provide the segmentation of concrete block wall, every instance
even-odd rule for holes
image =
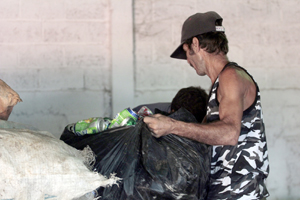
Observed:
[[[19,93],[24,102],[17,104],[9,120],[30,124],[53,133],[58,137],[66,124],[92,116],[112,116],[125,105],[132,107],[139,104],[170,101],[180,88],[198,84],[208,91],[211,83],[207,77],[199,77],[191,67],[184,61],[169,58],[169,56],[179,44],[182,23],[189,16],[197,12],[215,10],[223,17],[230,48],[229,59],[238,63],[251,73],[260,86],[267,134],[271,172],[267,183],[271,195],[269,200],[300,200],[299,186],[300,150],[298,114],[300,109],[298,77],[300,56],[300,50],[298,33],[300,28],[299,17],[300,9],[298,0],[281,0],[269,1],[253,0],[249,1],[189,0],[184,1],[174,0],[123,0],[126,6],[120,4],[115,0],[55,0],[51,1],[41,0],[1,0],[0,5],[0,77]],[[132,16],[123,18],[115,13],[132,12]],[[132,32],[128,29],[129,23],[132,28]]]
[[[0,1],[0,77],[16,91],[20,94],[23,101],[15,107],[9,120],[31,124],[43,130],[48,130],[58,137],[68,123],[95,116],[111,116],[111,90],[110,47],[110,2],[106,0],[83,0],[69,1],[65,0],[59,1],[16,0],[8,1]]]

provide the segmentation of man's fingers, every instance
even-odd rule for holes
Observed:
[[[154,119],[151,115],[151,117],[148,116],[143,119],[150,131],[153,132],[154,131],[152,127],[152,123]]]
[[[153,117],[151,116],[148,116],[144,117],[143,121],[147,124],[147,125],[153,121]]]
[[[146,116],[144,118],[144,122],[156,120],[154,119],[157,119],[163,115],[159,114],[154,114],[156,115],[152,115]]]
[[[158,118],[162,116],[161,114],[156,114],[151,116],[154,118]]]
[[[153,120],[154,120],[156,119],[152,116],[147,116],[143,119],[144,121],[147,125],[147,126],[150,131],[152,136],[157,137],[159,137],[155,134],[154,130],[151,125],[153,124],[151,124]]]
[[[151,116],[146,116],[144,119],[144,121],[149,129],[152,135],[153,136],[157,138],[161,137],[162,136],[161,133],[161,121],[160,123],[162,116],[161,114],[156,114]]]

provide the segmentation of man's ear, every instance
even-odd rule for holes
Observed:
[[[195,37],[193,37],[192,42],[192,43],[191,47],[194,52],[198,52],[200,50],[199,45],[199,40]]]

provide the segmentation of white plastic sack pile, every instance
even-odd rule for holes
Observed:
[[[0,199],[29,200],[51,199],[64,200],[68,200],[80,197],[88,193],[92,192],[100,186],[104,187],[116,184],[119,179],[113,176],[107,178],[98,173],[92,172],[88,168],[95,160],[93,152],[87,148],[81,151],[67,145],[47,132],[41,132],[24,129],[0,129]]]

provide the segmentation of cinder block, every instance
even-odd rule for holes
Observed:
[[[290,177],[290,173],[287,169],[287,160],[291,158],[287,155],[290,155],[290,152],[288,148],[277,148],[280,147],[288,147],[288,145],[286,141],[282,139],[277,139],[275,145],[274,143],[275,146],[268,145],[269,154],[270,170],[271,170],[269,176],[267,180],[267,188],[269,192],[273,197],[270,199],[292,199],[294,198],[289,198],[290,193],[288,187],[289,189],[290,180],[285,177]]]
[[[236,63],[245,68],[247,67],[247,63],[244,62],[244,57],[245,57],[243,49],[240,45],[241,44],[233,43],[235,44],[229,43],[231,44],[229,48],[229,51],[227,55],[230,61],[236,62]]]
[[[277,113],[282,113],[282,111],[281,107],[277,107],[272,105],[267,104],[267,102],[265,98],[262,98],[262,102],[261,100],[263,112],[263,117],[265,125],[266,134],[268,145],[270,148],[274,148],[276,147],[275,145],[279,137],[284,135],[286,133],[283,133],[284,128],[281,124],[277,126],[274,125],[274,122],[281,122],[283,121],[285,116]]]
[[[25,68],[23,69],[30,68],[42,69],[47,68],[59,68],[64,67],[64,54],[63,49],[61,45],[50,45],[44,44],[36,45],[33,44],[29,45],[24,45],[20,46],[19,50],[20,67]]]
[[[236,17],[232,17],[232,19],[227,19],[230,17],[225,18],[225,15],[224,18],[222,25],[223,25],[225,29],[225,33],[227,37],[229,45],[229,52],[231,51],[231,47],[233,46],[244,47],[246,43],[247,46],[250,42],[252,44],[250,40],[249,39],[248,34],[251,34],[252,32],[251,26],[249,26],[242,21],[242,19]],[[237,25],[238,23],[238,27]]]
[[[270,108],[277,107],[281,110],[283,111],[281,112],[280,112],[276,115],[281,115],[281,114],[286,111],[282,108],[285,107],[295,107],[296,110],[299,105],[300,97],[300,93],[298,90],[290,89],[274,89],[270,90],[265,90],[261,91],[261,96],[263,105],[270,107]]]
[[[180,67],[176,67],[165,64],[155,64],[157,65],[152,65],[144,66],[137,68],[136,75],[136,89],[139,90],[152,90],[150,91],[163,89],[164,90],[168,89],[172,89],[180,87],[184,85],[185,81],[182,77],[183,73],[184,75],[184,70]]]
[[[65,61],[66,67],[71,68],[77,67],[84,68],[90,68],[97,67],[104,68],[104,66],[108,66],[109,60],[109,52],[108,43],[107,45],[108,38],[103,38],[104,42],[101,44],[94,44],[88,45],[84,44],[70,45],[66,45],[64,46],[65,54]]]
[[[276,11],[278,12],[280,16],[280,20],[279,23],[284,25],[285,24],[299,24],[300,13],[298,12],[299,6],[299,1],[297,0],[285,1],[281,0],[281,1],[276,2],[276,4],[274,2],[275,6],[277,3],[279,9]]]
[[[107,38],[108,34],[108,28],[106,22],[94,21],[48,21],[44,23],[44,42],[49,43],[100,43],[102,40]]]
[[[19,16],[19,5],[20,1],[18,0],[1,0],[0,3],[0,19],[17,19]]]
[[[281,51],[285,51],[290,49],[290,45],[291,46],[295,46],[293,45],[300,43],[300,39],[296,36],[298,31],[299,33],[300,29],[299,23],[291,23],[289,20],[285,21],[280,20],[275,23],[271,24],[266,24],[267,29],[265,33],[262,33],[266,36],[267,41],[266,45],[275,44],[281,47]],[[289,48],[285,48],[288,46]]]
[[[269,77],[269,88],[286,89],[288,89],[299,90],[300,86],[299,85],[299,78],[294,74],[299,74],[300,70],[297,66],[297,68],[285,68],[279,67],[281,68],[272,68],[274,69],[270,70]]]
[[[153,11],[152,7],[153,1],[134,1],[134,10],[135,21],[135,25],[141,25],[151,21],[152,19],[152,11]]]
[[[281,47],[279,46],[272,45],[264,46],[257,44],[248,44],[250,45],[245,45],[243,46],[244,56],[244,63],[245,63],[250,67],[274,68],[275,67],[276,68],[281,67],[284,62],[285,58],[282,57],[280,51],[281,53]]]
[[[135,52],[135,61],[137,66],[139,66],[143,67],[143,66],[151,64],[153,61],[153,43],[151,42],[146,42],[139,40],[136,41]]]
[[[154,42],[153,47],[153,62],[159,64],[168,64],[174,59],[169,56],[173,53],[173,51],[176,49],[172,49],[170,48],[171,44],[170,41],[162,42],[158,40],[156,41],[158,42]]]
[[[18,53],[19,45],[1,45],[0,43],[0,63],[1,69],[13,69],[18,67],[19,65]]]
[[[155,33],[153,31],[149,31],[152,30],[154,26],[152,22],[144,22],[146,23],[136,24],[135,25],[135,37],[136,41],[143,42],[153,42],[153,37],[152,37]]]
[[[273,31],[272,28],[272,24],[269,24],[264,21],[260,21],[260,19],[257,21],[253,21],[246,23],[248,24],[243,27],[247,30],[243,33],[245,33],[245,35],[240,35],[241,39],[244,39],[244,45],[249,45],[253,44],[262,46],[267,46],[274,45],[274,43],[269,43],[269,35],[271,35]],[[263,48],[258,49],[259,50]]]
[[[38,74],[38,70],[34,69],[19,69],[15,68],[17,69],[9,69],[1,70],[0,78],[4,81],[13,89],[17,92],[24,91],[34,91],[38,89],[39,87],[39,81]]]
[[[42,22],[38,21],[30,21],[24,20],[14,21],[6,20],[4,21],[0,21],[0,28],[1,26],[0,33],[0,42],[3,43],[33,43],[38,43],[42,41]]]
[[[107,69],[103,66],[99,66],[95,68],[88,68],[84,70],[84,88],[88,90],[101,90],[110,91],[112,90],[111,81],[111,71]],[[123,81],[127,81],[126,80],[125,76]]]
[[[107,0],[77,0],[73,1],[65,1],[65,5],[66,9],[65,11],[67,19],[99,19],[104,21],[108,20],[109,16],[110,7],[109,6],[109,1]]]
[[[227,13],[230,13],[230,8],[234,8],[234,13],[236,12],[237,17],[241,19],[241,21],[248,22],[255,22],[259,24],[269,21],[267,22],[277,21],[279,20],[281,16],[279,11],[281,6],[279,2],[274,3],[276,2],[263,1],[253,0],[255,1],[242,2],[242,1],[238,2],[234,1],[230,1],[229,5],[226,5],[225,8],[228,8]]]
[[[20,9],[21,15],[22,18],[27,19],[34,19],[38,20],[43,19],[65,19],[66,17],[65,2],[63,1],[50,1],[30,0],[22,0],[20,5],[21,5]]]
[[[173,1],[161,0],[155,0],[157,1],[153,1],[152,8],[153,8],[152,13],[152,20],[155,22],[160,22],[155,24],[159,24],[170,21],[169,22],[169,25],[171,25],[172,18],[170,17],[171,15],[174,11],[175,10],[171,9],[174,2]],[[169,9],[166,9],[167,8]]]
[[[269,152],[270,170],[272,170],[272,173],[270,173],[267,183],[268,190],[273,197],[273,199],[297,199],[299,192],[295,186],[295,185],[299,185],[300,181],[296,178],[285,178],[288,177],[299,177],[299,163],[297,159],[294,158],[298,156],[300,140],[298,136],[284,136],[285,131],[283,128],[281,135],[277,135],[277,139],[273,146],[270,145],[268,146]],[[279,148],[284,147],[286,148]]]
[[[284,58],[284,62],[283,63],[279,63],[281,64],[280,67],[283,68],[287,69],[292,68],[299,68],[300,58],[299,54],[300,48],[298,44],[300,43],[300,40],[298,43],[298,37],[294,36],[290,39],[293,44],[289,45],[288,41],[287,44],[281,46],[280,56]],[[288,48],[285,48],[283,47],[288,46]],[[293,77],[295,77],[294,75]],[[293,39],[294,38],[296,39]]]
[[[299,121],[298,114],[300,110],[300,106],[293,106],[288,105],[280,107],[282,108],[280,109],[285,111],[283,113],[282,111],[283,119],[281,122],[282,124],[281,126],[283,127],[285,134],[284,132],[284,136],[286,136],[286,139],[290,137],[298,137],[299,135]],[[299,139],[298,142],[300,142]]]
[[[84,71],[83,69],[75,68],[56,68],[48,69],[50,68],[46,68],[44,69],[40,69],[38,74],[39,78],[39,89],[43,91],[56,90],[77,89],[83,89],[84,85],[84,81],[83,79],[84,75]]]
[[[300,145],[299,134],[291,136],[285,138],[286,144],[287,142],[287,147],[290,153],[286,155],[287,170],[289,173],[288,177],[299,177],[300,175],[299,169],[300,167],[300,163],[298,159],[293,159],[296,157],[294,156],[299,156],[300,149]],[[300,185],[300,180],[297,178],[293,178],[293,179],[289,181],[290,189],[290,196],[294,197],[298,197],[299,195],[299,191],[297,187],[295,187],[293,186]]]

